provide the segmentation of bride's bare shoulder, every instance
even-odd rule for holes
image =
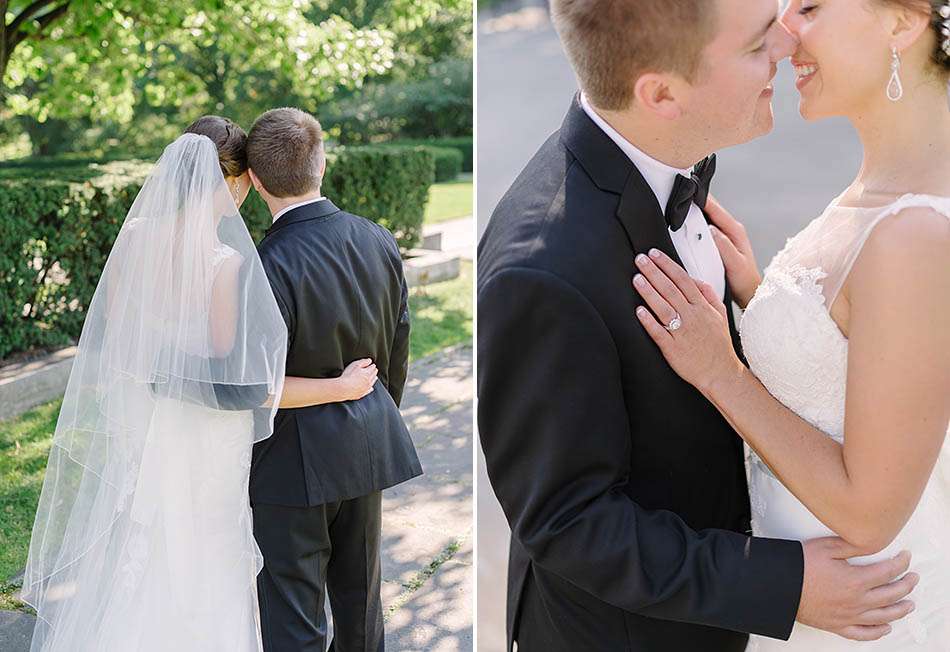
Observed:
[[[947,198],[946,207],[923,205],[911,205],[896,209],[879,220],[871,230],[855,264],[855,277],[872,277],[882,273],[918,278],[935,275],[934,281],[945,279],[950,265],[950,198]]]
[[[882,245],[889,243],[893,246],[902,245],[914,252],[918,247],[939,246],[946,247],[950,242],[950,197],[935,197],[928,203],[913,202],[905,206],[898,205],[878,222],[868,237],[868,245],[875,241]]]

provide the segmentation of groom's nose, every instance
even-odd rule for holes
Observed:
[[[792,56],[798,48],[799,44],[798,38],[788,30],[784,24],[780,22],[777,27],[776,32],[776,40],[771,50],[772,60],[776,63]]]

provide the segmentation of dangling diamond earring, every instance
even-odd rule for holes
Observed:
[[[886,89],[888,99],[895,103],[903,97],[903,89],[899,74],[899,70],[901,66],[901,61],[896,47],[892,46],[892,54],[891,69],[892,73]]]
[[[943,38],[941,48],[948,58],[950,58],[950,3],[947,3],[939,9],[939,15],[942,19],[941,34]]]

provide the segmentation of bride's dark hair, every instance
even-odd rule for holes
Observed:
[[[950,16],[941,16],[941,10],[950,14],[950,0],[881,0],[886,3],[901,5],[922,11],[929,11],[931,18],[931,25],[936,34],[936,44],[931,58],[938,68],[945,73],[950,73],[950,45],[946,45],[950,42]]]
[[[184,133],[190,133],[207,136],[216,145],[222,174],[226,177],[237,177],[247,171],[247,135],[244,130],[228,118],[214,115],[207,115],[199,118],[186,128]]]

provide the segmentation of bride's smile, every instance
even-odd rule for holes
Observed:
[[[796,76],[796,87],[801,91],[815,76],[818,72],[819,69],[817,65],[818,64],[801,62],[793,59],[792,64],[795,70]]]

